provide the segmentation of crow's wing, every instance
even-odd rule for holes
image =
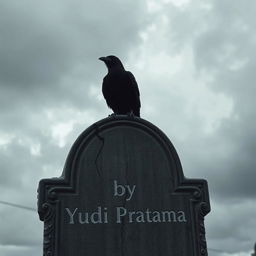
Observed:
[[[128,76],[133,90],[135,94],[139,97],[140,95],[138,85],[134,76],[130,71],[126,71],[127,76]]]
[[[131,93],[130,97],[131,103],[133,108],[139,108],[141,107],[140,100],[140,94],[139,90],[138,85],[134,76],[131,72],[127,71],[126,72],[126,73],[129,79],[130,93]]]

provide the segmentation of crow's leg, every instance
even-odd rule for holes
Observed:
[[[132,110],[131,111],[127,113],[127,116],[131,118],[134,118],[135,116]]]

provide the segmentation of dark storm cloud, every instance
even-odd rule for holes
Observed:
[[[41,4],[37,6],[30,1],[16,1],[9,3],[2,1],[1,6],[1,55],[0,70],[1,80],[3,84],[15,86],[19,88],[25,89],[38,83],[42,83],[56,80],[60,75],[60,73],[65,72],[68,68],[72,57],[68,39],[68,36],[63,29],[57,27],[62,23],[57,17],[51,15],[54,13],[48,13],[47,4]],[[56,27],[56,22],[60,23]]]
[[[97,57],[114,52],[123,55],[132,46],[139,42],[138,32],[143,24],[143,2],[125,2],[121,4],[116,1],[109,3],[105,1],[59,1],[52,3],[52,1],[45,1],[40,4],[34,1],[26,0],[24,1],[1,1],[0,16],[1,45],[0,52],[0,87],[7,87],[7,93],[16,98],[15,91],[18,91],[19,97],[31,101],[31,96],[39,100],[51,100],[52,95],[60,95],[63,101],[67,94],[72,97],[79,96],[73,89],[80,90],[75,84],[71,84],[70,78],[80,76],[81,82],[86,80],[85,89],[96,76],[96,71],[99,67]],[[84,89],[83,93],[85,102],[89,98]]]

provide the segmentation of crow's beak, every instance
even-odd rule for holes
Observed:
[[[107,58],[108,57],[101,57],[98,59],[104,62],[106,62]]]

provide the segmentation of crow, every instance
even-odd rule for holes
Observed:
[[[140,99],[140,95],[137,83],[132,73],[128,71],[126,71],[120,59],[115,56],[111,55],[106,57],[100,57],[99,60],[103,61],[106,65],[108,69],[108,74],[104,77],[102,85],[102,92],[108,106],[113,110],[114,114],[133,114],[136,116],[140,117],[140,106],[141,108]]]

